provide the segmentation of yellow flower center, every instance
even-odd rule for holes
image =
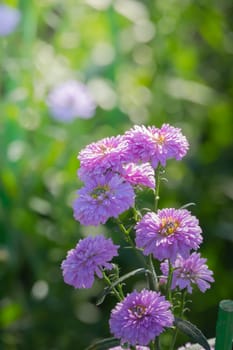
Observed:
[[[179,225],[179,223],[172,218],[163,218],[160,230],[160,234],[164,236],[168,236],[174,233]]]
[[[144,316],[146,309],[146,307],[142,305],[137,305],[135,307],[134,305],[131,309],[130,307],[130,310],[137,318],[142,318]]]
[[[94,189],[91,193],[91,195],[94,199],[98,199],[101,196],[106,194],[106,192],[110,190],[109,186],[107,185],[102,185],[104,186],[99,186]]]
[[[158,135],[153,135],[153,138],[156,143],[156,144],[163,145],[165,140],[165,136],[160,134],[156,134]]]

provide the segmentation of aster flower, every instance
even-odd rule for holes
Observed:
[[[92,143],[87,146],[79,153],[78,158],[80,162],[81,167],[79,171],[79,175],[81,179],[85,179],[86,176],[93,172],[100,173],[110,169],[113,171],[117,171],[122,168],[122,164],[124,160],[127,149],[127,142],[119,135],[115,137],[108,137],[100,140],[96,142]]]
[[[76,117],[84,119],[88,119],[94,116],[96,106],[86,86],[78,81],[72,80],[59,85],[52,90],[48,96],[47,100],[47,104],[54,118],[61,121],[68,122],[72,121]]]
[[[162,260],[167,258],[174,262],[178,253],[183,257],[188,257],[191,249],[197,250],[202,241],[201,230],[199,223],[196,217],[192,216],[188,210],[184,209],[165,208],[165,209],[160,210],[156,213],[147,213],[136,226],[136,244],[138,248],[144,248],[143,253],[146,255],[153,254],[153,256],[159,260]]]
[[[143,186],[148,187],[154,189],[155,187],[155,180],[154,171],[150,164],[149,163],[137,164],[133,163],[123,164],[123,169],[121,172],[121,176],[127,181],[133,185],[139,186]]]
[[[214,282],[213,276],[213,271],[209,270],[206,264],[207,259],[201,258],[200,253],[193,252],[186,260],[179,254],[173,265],[174,270],[173,275],[171,288],[174,289],[178,287],[181,289],[187,288],[188,293],[192,293],[192,286],[197,285],[201,292],[205,292],[210,286],[209,282]],[[165,276],[168,276],[168,262],[167,260],[161,264],[161,270]]]
[[[150,162],[154,169],[157,167],[159,162],[164,166],[166,165],[166,161],[171,158],[175,158],[177,160],[181,160],[186,154],[189,147],[188,142],[186,138],[181,132],[181,128],[176,128],[167,124],[163,124],[161,128],[157,128],[153,126],[149,127],[141,126],[136,126],[125,133],[125,138],[128,142],[128,156],[130,161],[136,162],[140,161],[145,162]]]
[[[63,271],[64,282],[77,288],[90,288],[94,282],[94,278],[95,274],[100,278],[102,278],[102,273],[101,269],[112,269],[112,264],[108,262],[111,261],[113,257],[118,255],[116,250],[120,247],[113,244],[112,239],[106,239],[103,235],[99,235],[95,237],[88,237],[79,241],[75,249],[71,249],[67,254],[67,258],[63,261],[61,266]]]
[[[144,289],[140,292],[135,291],[127,295],[125,299],[117,304],[115,308],[112,310],[110,320],[109,322],[111,331],[116,338],[120,338],[123,343],[127,342],[133,345],[146,345],[156,337],[163,332],[165,327],[171,327],[174,319],[169,307],[171,306],[169,302],[165,300],[165,297],[156,292]]]
[[[13,8],[7,5],[1,4],[0,7],[0,36],[6,36],[12,33],[16,28],[19,23],[21,16],[21,14],[19,10],[15,8]]]
[[[80,221],[81,224],[86,225],[95,225],[103,224],[111,217],[117,218],[122,213],[134,205],[135,194],[131,185],[123,180],[118,174],[108,174],[106,175],[101,175],[90,178],[85,187],[84,187],[77,191],[78,197],[75,201],[73,206],[74,210],[74,216],[76,220]]]

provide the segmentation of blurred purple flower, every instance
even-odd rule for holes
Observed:
[[[143,186],[155,189],[155,181],[154,170],[149,163],[137,164],[133,163],[130,163],[123,165],[123,169],[121,173],[121,176],[127,181],[133,185]]]
[[[8,5],[0,4],[0,36],[6,36],[13,32],[16,28],[19,23],[21,16],[21,14],[19,10],[15,8],[9,7]]]
[[[75,118],[88,119],[94,116],[96,106],[86,86],[78,81],[72,80],[59,85],[52,90],[49,94],[47,100],[47,104],[54,118],[61,121],[68,122],[72,121]]]
[[[181,129],[173,127],[168,124],[163,124],[161,128],[157,128],[153,126],[146,127],[137,125],[125,133],[125,138],[128,142],[128,156],[129,160],[136,163],[139,161],[146,162],[150,162],[154,169],[157,167],[159,162],[164,166],[166,165],[166,161],[171,158],[176,158],[174,159],[179,160],[183,158],[187,152],[189,145],[187,140],[185,136],[181,133]]]
[[[174,319],[169,307],[171,306],[169,302],[165,300],[165,297],[156,292],[144,289],[140,292],[135,291],[127,295],[125,299],[117,304],[115,308],[112,310],[110,320],[109,322],[111,331],[116,338],[120,338],[123,343],[127,342],[132,345],[146,345],[157,336],[164,331],[164,327],[171,327]]]
[[[114,245],[111,239],[106,239],[104,236],[100,235],[95,237],[88,237],[84,239],[80,240],[75,249],[70,250],[67,254],[67,258],[63,261],[61,266],[63,271],[64,282],[77,288],[90,288],[94,282],[94,278],[95,274],[100,278],[102,278],[102,273],[101,269],[105,268],[108,269],[112,269],[112,264],[108,262],[111,261],[113,257],[118,255],[117,250],[119,246]]]
[[[213,271],[209,270],[206,264],[207,259],[201,258],[200,253],[193,253],[186,259],[179,255],[178,256],[173,265],[174,269],[171,288],[174,289],[178,287],[181,289],[187,288],[188,293],[192,293],[192,285],[197,285],[201,292],[205,292],[210,286],[209,282],[214,282],[213,276]],[[161,264],[161,270],[165,277],[168,276],[168,271],[169,269],[167,260]]]
[[[131,185],[123,180],[119,175],[110,173],[106,175],[100,175],[90,178],[84,187],[77,191],[79,197],[74,202],[73,209],[74,207],[74,216],[76,220],[80,221],[81,224],[86,225],[92,225],[96,226],[100,224],[103,224],[111,217],[117,218],[122,213],[134,205],[135,194]]]
[[[143,254],[147,255],[151,254],[160,261],[167,258],[174,262],[178,253],[185,258],[189,255],[191,249],[197,250],[201,242],[202,242],[201,229],[198,221],[196,217],[192,216],[188,210],[184,209],[165,208],[165,209],[160,210],[156,213],[147,213],[136,226],[136,244],[138,248],[144,248]]]
[[[125,159],[125,155],[127,150],[127,142],[122,138],[123,137],[119,135],[115,137],[108,137],[100,140],[96,142],[90,144],[80,151],[78,158],[80,162],[81,167],[79,171],[79,175],[82,180],[91,173],[102,173],[107,170],[117,171],[122,168],[122,163]]]

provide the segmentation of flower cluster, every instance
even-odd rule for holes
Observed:
[[[206,264],[206,260],[197,252],[203,240],[202,233],[198,219],[188,210],[171,208],[157,209],[159,198],[158,194],[161,169],[165,167],[168,160],[172,158],[180,160],[185,156],[189,147],[188,141],[179,128],[164,123],[161,128],[140,126],[135,126],[122,135],[104,138],[85,147],[79,154],[80,167],[77,174],[84,184],[82,188],[77,191],[77,196],[73,204],[74,218],[85,226],[105,224],[111,217],[117,219],[123,213],[133,207],[134,216],[130,222],[136,222],[128,228],[119,220],[115,220],[124,234],[127,242],[138,252],[149,258],[149,263],[144,266],[150,270],[145,270],[150,278],[150,287],[124,295],[122,281],[129,278],[130,274],[120,278],[117,266],[107,276],[107,271],[112,269],[113,265],[111,261],[116,256],[119,246],[115,245],[111,239],[107,239],[101,235],[80,240],[75,249],[70,250],[61,265],[65,282],[77,288],[90,288],[93,284],[95,276],[103,278],[108,285],[105,294],[109,292],[117,297],[118,302],[112,311],[109,322],[111,332],[119,341],[121,345],[108,350],[121,350],[134,346],[136,350],[149,350],[155,339],[168,328],[172,328],[174,322],[172,293],[174,289],[191,293],[195,284],[203,293],[210,287],[210,283],[214,281],[212,272]],[[141,191],[145,187],[151,189],[155,196],[156,209],[143,215],[135,203],[138,187]],[[162,272],[159,281],[154,269],[153,259],[157,259],[160,263],[160,268]],[[166,298],[162,293],[164,282],[166,286]],[[182,299],[182,316],[185,309],[185,304]],[[131,236],[132,229],[135,229],[135,235]]]
[[[166,165],[166,160],[170,158],[180,159],[186,154],[188,147],[188,142],[179,129],[165,124],[159,129],[154,127],[136,126],[128,131],[124,135],[120,135],[113,137],[108,137],[90,144],[80,151],[78,158],[80,161],[80,167],[78,175],[85,185],[82,189],[78,191],[78,197],[74,203],[74,218],[84,225],[97,225],[105,223],[110,217],[117,217],[122,213],[134,205],[135,196],[134,192],[134,188],[139,187],[144,187],[155,188],[154,169],[160,161],[162,165]]]

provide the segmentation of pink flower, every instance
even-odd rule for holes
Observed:
[[[102,273],[101,269],[105,268],[108,269],[112,269],[112,264],[108,262],[111,261],[113,257],[118,255],[117,250],[119,246],[114,245],[111,239],[106,239],[104,236],[100,235],[95,237],[88,237],[84,239],[80,240],[75,249],[70,250],[67,254],[66,259],[62,263],[61,268],[62,266],[64,281],[68,284],[73,286],[76,288],[89,288],[93,285],[94,281],[94,277],[95,273],[99,278],[102,278]]]
[[[181,160],[186,154],[189,147],[188,141],[185,136],[181,133],[181,129],[173,127],[168,124],[163,124],[161,128],[157,128],[153,126],[146,127],[144,126],[136,126],[125,133],[125,138],[128,142],[128,156],[129,160],[136,163],[140,161],[145,162],[150,162],[153,168],[157,168],[159,161],[163,167],[166,165],[166,161],[171,158],[175,158],[177,160]]]
[[[87,146],[79,153],[78,158],[80,161],[80,165],[81,167],[78,174],[81,179],[85,181],[86,177],[93,174],[100,174],[105,172],[106,170],[117,171],[122,169],[122,165],[125,160],[125,157],[127,149],[127,142],[122,138],[123,137],[119,135],[115,137],[108,137],[100,140],[96,142],[92,143]]]
[[[174,319],[170,309],[170,303],[164,299],[165,297],[156,292],[144,289],[140,292],[135,291],[127,295],[125,299],[117,304],[115,308],[112,310],[110,320],[109,322],[111,331],[116,338],[120,338],[123,343],[125,342],[134,345],[148,345],[150,341],[163,332],[166,327],[171,327]]]
[[[138,186],[143,186],[155,189],[155,178],[154,171],[150,164],[149,163],[137,164],[133,163],[130,163],[123,165],[123,169],[121,173],[121,176],[127,181],[133,185]]]
[[[123,180],[119,175],[109,173],[106,175],[102,175],[90,177],[85,186],[77,191],[79,197],[74,202],[73,209],[74,207],[74,216],[76,220],[80,221],[81,224],[86,225],[92,225],[96,226],[100,224],[103,224],[111,217],[117,218],[122,213],[134,205],[135,194],[131,185]]]
[[[174,262],[178,253],[184,257],[188,257],[190,250],[192,249],[197,250],[202,241],[201,230],[199,223],[196,217],[192,216],[188,210],[184,209],[165,208],[165,209],[160,210],[156,213],[147,213],[136,226],[136,244],[138,248],[143,248],[143,253],[147,255],[151,254],[160,261],[167,258]]]
[[[171,288],[174,289],[178,287],[181,289],[187,288],[188,292],[192,294],[192,286],[196,284],[201,292],[205,292],[210,286],[210,282],[214,282],[213,276],[213,271],[209,270],[207,265],[205,264],[207,259],[201,258],[200,253],[196,253],[194,252],[186,259],[179,255],[178,256],[173,265],[174,270],[173,275]],[[166,278],[168,275],[168,262],[167,260],[161,264],[161,269]]]

